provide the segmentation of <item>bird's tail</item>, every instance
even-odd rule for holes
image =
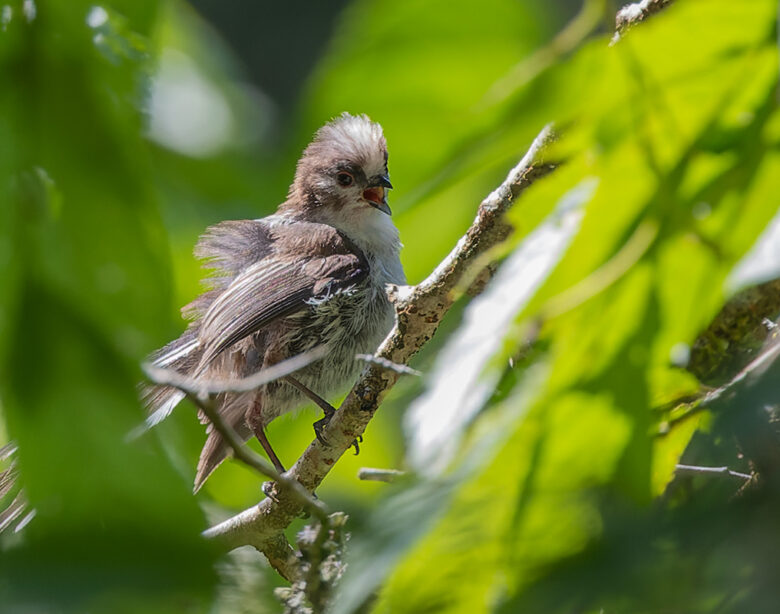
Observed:
[[[14,456],[16,451],[16,445],[12,442],[0,447],[0,534],[10,530],[17,532],[21,531],[35,515],[35,509],[30,509],[24,492],[19,483],[19,473]]]
[[[196,327],[190,327],[181,336],[150,356],[149,360],[154,366],[175,371],[186,374],[193,374],[200,362],[203,351],[198,339]],[[180,390],[167,386],[143,385],[141,389],[142,399],[149,413],[142,430],[146,430],[156,425],[169,416],[172,411],[185,396]]]
[[[193,492],[198,492],[205,481],[218,466],[231,454],[231,450],[222,437],[203,416],[200,420],[207,425],[207,438],[200,455],[195,478]],[[218,396],[219,412],[226,423],[231,426],[240,439],[244,442],[251,438],[252,432],[245,422],[246,409],[252,402],[256,392],[247,392],[239,394],[229,393]]]
[[[150,356],[150,362],[157,367],[173,370],[194,377],[202,376],[209,362],[204,359],[204,350],[198,339],[197,325],[192,325],[181,336]],[[142,397],[150,414],[142,426],[131,434],[131,438],[145,431],[167,418],[176,406],[186,395],[179,390],[168,386],[144,385],[142,389]],[[198,491],[209,476],[230,454],[230,448],[205,417],[201,415],[201,422],[207,425],[207,438],[201,453],[197,468],[194,486],[194,493]],[[255,397],[255,391],[245,393],[224,393],[217,396],[216,401],[218,411],[226,423],[231,426],[244,443],[253,433],[245,422],[246,409]]]

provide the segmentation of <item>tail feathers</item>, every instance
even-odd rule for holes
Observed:
[[[201,361],[202,349],[198,340],[197,327],[191,326],[181,336],[150,356],[150,360],[155,366],[184,373],[192,373]],[[172,411],[185,396],[183,392],[167,386],[152,386],[144,385],[142,389],[142,399],[149,412],[149,416],[141,429],[146,430],[156,425],[169,416]]]
[[[171,414],[173,410],[186,395],[179,390],[162,389],[158,394],[163,398],[149,407],[157,407],[147,418],[144,423],[145,429],[149,429],[160,423]]]
[[[151,356],[150,360],[155,366],[173,370],[196,377],[203,374],[205,370],[203,347],[198,340],[198,324],[193,324],[178,338]],[[131,439],[166,419],[178,404],[186,395],[179,390],[168,386],[143,386],[142,396],[150,415],[143,424],[130,434]],[[225,422],[233,428],[243,442],[247,441],[252,435],[251,429],[246,425],[245,418],[246,411],[255,397],[255,391],[237,394],[229,393],[218,395],[217,400],[220,406],[218,410]],[[194,492],[198,491],[209,476],[231,453],[230,448],[209,422],[206,429],[207,438],[200,456],[194,484]],[[202,415],[201,422],[207,422]]]
[[[0,447],[0,461],[6,460],[10,458],[14,455],[17,450],[17,445],[13,441]]]
[[[231,450],[220,434],[213,429],[213,425],[207,424],[207,439],[202,449],[197,468],[193,491],[197,493],[211,473],[231,454]],[[244,443],[251,438],[252,432],[245,422],[246,410],[255,393],[242,393],[244,394],[226,396],[224,403],[219,410],[225,422],[232,428]]]
[[[0,500],[4,498],[8,493],[14,490],[17,484],[18,475],[18,471],[13,464],[9,467],[0,473]]]
[[[34,511],[27,511],[28,503],[23,491],[19,491],[9,506],[0,511],[0,534],[14,526],[14,532],[18,532],[31,520],[34,515]],[[17,519],[20,522],[16,523]]]
[[[15,532],[19,532],[35,516],[35,510],[29,509],[29,505],[24,492],[19,483],[19,471],[13,458],[17,446],[13,442],[0,447],[0,462],[11,460],[6,465],[5,469],[0,470],[0,534],[11,529]]]

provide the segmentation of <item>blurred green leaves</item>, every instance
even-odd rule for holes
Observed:
[[[6,134],[2,157],[3,220],[0,241],[6,264],[3,269],[0,387],[9,433],[17,440],[23,485],[38,515],[26,530],[24,543],[2,554],[0,589],[7,608],[67,607],[116,611],[129,592],[138,609],[145,600],[168,602],[182,596],[193,605],[207,598],[213,581],[212,554],[196,537],[205,524],[184,480],[174,470],[154,437],[129,444],[126,434],[143,419],[136,392],[139,360],[152,348],[166,327],[170,283],[165,240],[157,209],[142,130],[142,106],[147,85],[150,51],[147,41],[157,11],[155,2],[116,2],[99,9],[86,2],[39,1],[11,4],[11,17],[0,36],[0,69],[4,86],[0,92],[0,110]]]

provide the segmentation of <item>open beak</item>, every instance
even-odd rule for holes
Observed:
[[[387,203],[387,189],[393,189],[389,179],[385,174],[376,178],[368,188],[363,191],[363,198],[372,206],[388,215],[392,215],[391,210]]]

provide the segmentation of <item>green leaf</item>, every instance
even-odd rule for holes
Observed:
[[[440,474],[446,469],[459,445],[462,432],[492,395],[505,369],[506,360],[496,359],[504,340],[504,335],[517,311],[521,309],[563,255],[576,232],[582,217],[581,204],[589,199],[595,186],[586,181],[563,196],[546,220],[529,235],[503,264],[484,294],[476,299],[465,311],[463,323],[442,349],[430,378],[428,389],[414,401],[406,416],[406,430],[409,443],[408,455],[411,465],[419,472],[430,475]]]
[[[0,163],[4,201],[0,251],[13,265],[2,280],[0,392],[10,437],[17,441],[21,482],[36,516],[25,530],[23,542],[4,552],[0,569],[0,590],[7,608],[48,609],[67,605],[76,609],[146,610],[155,600],[170,603],[184,595],[196,603],[208,600],[214,581],[212,548],[198,537],[206,522],[192,497],[187,480],[178,474],[154,436],[130,443],[126,434],[144,418],[136,390],[140,359],[158,343],[168,324],[170,275],[166,244],[155,197],[140,109],[148,76],[148,35],[156,16],[156,3],[148,1],[107,3],[101,20],[89,18],[96,9],[87,1],[62,2],[37,0],[34,17],[15,11],[0,37],[0,78],[15,85],[0,90],[0,116],[8,129]]]
[[[575,172],[556,173],[524,197],[511,215],[524,237],[539,221],[544,201],[587,179],[598,183],[576,237],[546,282],[501,332],[509,340],[493,352],[496,366],[508,356],[528,354],[528,360],[505,370],[501,382],[515,389],[495,395],[464,433],[453,471],[468,457],[464,451],[489,435],[493,415],[519,397],[527,378],[512,377],[544,359],[550,371],[527,412],[516,411],[511,436],[496,450],[494,460],[461,483],[446,514],[403,558],[382,592],[375,611],[598,611],[614,594],[603,587],[588,592],[588,561],[596,559],[602,573],[633,559],[615,547],[628,534],[627,519],[636,513],[654,536],[668,531],[652,513],[651,500],[663,492],[700,421],[697,416],[675,422],[663,437],[658,437],[658,408],[697,391],[699,382],[683,369],[688,348],[725,301],[725,278],[773,217],[778,207],[766,190],[778,188],[770,132],[776,115],[777,57],[772,36],[776,6],[772,2],[679,2],[631,32],[614,48],[601,39],[587,44],[568,61],[552,66],[506,101],[513,118],[481,153],[487,159],[527,132],[528,122],[556,120],[564,136],[551,153],[568,160]],[[660,607],[679,609],[687,594],[683,591],[653,600]],[[688,595],[703,602],[722,589],[716,582]],[[651,551],[660,574],[673,569],[671,559]],[[620,611],[643,609],[643,601],[621,596]],[[468,400],[451,400],[453,414],[469,410]],[[676,535],[667,537],[671,553],[684,548]],[[537,338],[527,335],[533,322],[541,326]],[[560,597],[561,583],[575,591]],[[696,565],[684,569],[691,579]]]

